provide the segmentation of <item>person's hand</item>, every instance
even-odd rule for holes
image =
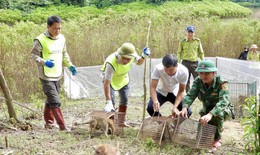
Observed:
[[[70,66],[69,69],[72,73],[72,75],[76,75],[77,73],[76,67],[74,66]]]
[[[209,113],[205,115],[200,118],[200,122],[204,127],[212,118],[214,116],[210,113]]]
[[[106,103],[106,107],[105,105],[104,111],[107,112],[115,111],[113,104],[111,100],[107,100]]]
[[[148,57],[149,55],[150,57],[150,52],[149,47],[145,47],[143,50],[142,54],[142,58],[144,58],[144,59]]]
[[[172,116],[176,118],[178,115],[179,117],[180,111],[175,107],[173,107],[172,112]]]
[[[55,64],[54,65],[54,60],[50,59],[52,60],[48,60],[45,62],[45,66],[49,67],[47,68],[52,68]]]
[[[185,106],[179,114],[180,116],[185,117],[187,118],[188,116],[188,112],[186,107]]]
[[[159,112],[160,104],[158,101],[157,102],[153,102],[153,108],[155,112]]]

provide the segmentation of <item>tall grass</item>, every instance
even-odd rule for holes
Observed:
[[[95,16],[92,13],[77,17],[71,18],[66,18],[62,25],[62,32],[65,36],[67,40],[67,48],[73,62],[76,66],[84,66],[99,65],[103,63],[103,59],[113,52],[125,42],[132,42],[136,47],[139,55],[146,44],[147,20],[152,20],[151,32],[149,44],[152,53],[151,57],[155,58],[160,57],[167,53],[176,53],[180,41],[185,35],[185,28],[191,24],[196,26],[196,34],[201,40],[206,56],[210,56],[237,57],[245,45],[249,45],[253,43],[260,44],[260,22],[247,19],[221,20],[220,17],[213,17],[192,15],[188,10],[196,10],[197,8],[190,5],[184,5],[187,10],[178,9],[182,3],[178,2],[167,3],[162,6],[154,6],[142,4],[145,9],[143,10],[137,9],[135,12],[136,3],[113,7],[98,11]],[[28,100],[35,97],[35,94],[41,93],[41,86],[37,76],[36,64],[30,59],[31,55],[31,50],[33,43],[33,39],[46,30],[46,24],[35,24],[35,22],[25,21],[15,23],[12,27],[5,24],[0,24],[0,32],[2,37],[0,37],[0,65],[8,81],[10,89],[16,100]],[[197,2],[192,2],[204,9],[201,3]],[[212,12],[203,12],[211,16]],[[46,12],[43,16],[48,16]],[[223,3],[215,2],[221,4]]]

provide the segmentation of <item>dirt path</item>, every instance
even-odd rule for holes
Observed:
[[[253,12],[253,14],[251,16],[254,18],[260,19],[260,8],[250,8]]]

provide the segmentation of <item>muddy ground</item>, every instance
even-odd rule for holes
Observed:
[[[142,118],[143,108],[143,98],[131,98],[130,104],[127,113],[127,120],[133,127],[124,129],[124,134],[119,136],[112,137],[111,134],[108,138],[104,135],[98,136],[90,136],[88,125],[80,125],[70,132],[61,132],[57,129],[48,130],[44,129],[44,123],[41,116],[35,119],[26,120],[33,125],[33,129],[29,131],[22,131],[20,130],[14,131],[10,129],[5,129],[1,128],[0,133],[0,155],[9,152],[15,154],[33,154],[70,155],[89,155],[93,154],[93,148],[92,146],[103,143],[109,143],[115,146],[118,141],[121,153],[121,154],[140,155],[193,155],[203,154],[207,155],[213,153],[208,150],[202,150],[194,149],[184,146],[172,143],[173,142],[164,142],[161,146],[155,145],[151,139],[138,139],[137,137]],[[68,127],[71,128],[75,122],[86,122],[88,113],[94,110],[100,110],[104,107],[104,103],[103,99],[93,99],[72,101],[72,100],[63,99],[64,101],[62,107],[65,120]],[[223,144],[221,148],[217,150],[214,154],[224,154],[222,155],[232,154],[250,154],[244,151],[244,142],[242,138],[243,134],[243,130],[238,120],[227,120],[224,125],[225,128],[223,132]],[[201,105],[199,102],[195,102],[192,108],[193,112],[192,119],[199,119],[198,112]],[[171,103],[165,103],[160,110],[164,116],[168,116],[170,113]],[[0,110],[2,115],[0,122],[6,122],[7,115],[7,111],[6,107],[2,105]],[[23,112],[19,114],[21,119],[25,120],[25,115],[32,115],[28,110],[23,110]],[[8,144],[8,148],[6,148],[5,138],[7,138]],[[148,117],[147,112],[145,117]]]

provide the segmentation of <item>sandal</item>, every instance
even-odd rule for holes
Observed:
[[[223,142],[219,139],[216,140],[215,139],[212,145],[213,148],[217,148],[221,147],[222,143]]]

